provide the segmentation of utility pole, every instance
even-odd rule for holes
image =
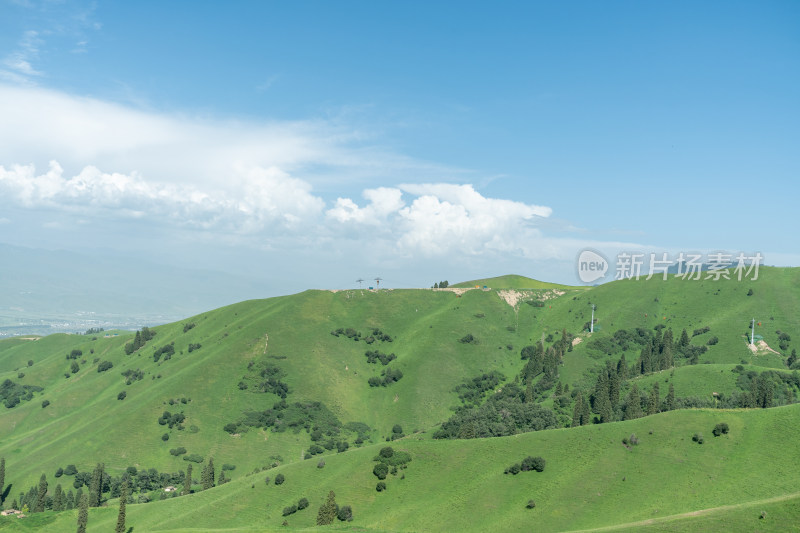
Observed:
[[[593,333],[594,319],[594,313],[596,306],[595,304],[592,304],[592,316],[590,324],[590,333]]]

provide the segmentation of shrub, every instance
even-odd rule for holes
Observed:
[[[197,343],[190,343],[188,346],[188,352],[190,353],[196,350],[199,350],[202,346],[201,344]]]
[[[337,517],[340,521],[352,521],[353,517],[352,514],[352,510],[349,505],[345,505],[338,510]]]
[[[529,500],[526,506],[527,509],[532,509],[536,507],[535,501],[531,499],[532,500]]]
[[[393,456],[394,455],[394,451],[392,447],[388,446],[384,447],[380,450],[379,455],[382,458],[389,458]]]
[[[45,408],[50,405],[50,401],[48,400],[44,400],[41,405],[42,405],[42,408]]]
[[[63,475],[64,471],[60,466],[56,471],[55,473],[55,477],[58,478],[59,478]]]
[[[165,442],[169,440],[169,435],[168,433],[164,433],[161,437],[162,441],[166,441]]]
[[[370,387],[378,387],[382,385],[382,380],[378,377],[371,377],[368,379],[368,383]]]
[[[704,442],[704,438],[702,434],[696,433],[695,433],[692,438],[693,441],[698,443],[699,444],[703,444]]]
[[[222,470],[225,471],[232,471],[236,469],[236,465],[226,463],[222,465]]]
[[[108,370],[112,368],[114,364],[109,361],[102,361],[98,366],[98,373],[100,373]]]
[[[75,465],[73,464],[69,464],[64,470],[64,475],[74,475],[78,473],[78,471]]]
[[[279,485],[283,484],[285,480],[285,476],[282,474],[278,474],[275,479],[274,483],[276,484],[274,485]]]
[[[379,481],[376,486],[376,491],[379,492],[385,491],[387,487],[385,482],[381,481]]]
[[[18,373],[18,379],[21,379],[25,377],[25,374],[23,372],[19,372],[21,373]]]
[[[631,445],[638,445],[639,441],[638,437],[634,434],[631,434],[628,440]]]
[[[716,425],[713,431],[714,436],[717,437],[721,435],[722,434],[727,434],[729,431],[729,427],[727,423],[722,422],[717,424]]]
[[[709,338],[707,342],[707,345],[715,345],[717,344],[719,340],[717,336],[713,336]]]
[[[518,474],[521,470],[521,465],[518,463],[516,463],[506,469],[504,473],[508,474],[509,473],[513,475],[514,475]]]
[[[184,325],[183,330],[184,333],[188,332],[190,330],[196,326],[196,324],[194,323],[188,323]]]
[[[287,516],[295,513],[298,509],[297,505],[290,505],[292,506],[285,507],[283,510],[282,514],[283,516]]]
[[[321,469],[325,467],[325,463],[326,464],[324,460],[320,460],[317,465],[317,468]]]
[[[126,391],[123,391],[119,393],[117,397],[118,400],[123,400],[125,399],[127,395]]]
[[[467,334],[459,340],[460,343],[469,344],[477,344],[477,340],[472,334]]]
[[[204,459],[203,457],[198,454],[188,454],[190,455],[185,455],[183,458],[184,461],[188,461],[196,463],[202,463]]]
[[[308,499],[304,497],[299,500],[297,504],[297,509],[300,510],[306,509],[309,505],[309,503]]]
[[[384,463],[379,463],[374,466],[373,473],[380,480],[384,480],[389,472],[389,466]]]
[[[530,457],[530,456],[523,460],[522,466],[522,470],[534,470],[538,472],[542,472],[544,470],[546,462],[542,457]],[[528,468],[525,468],[527,462]]]

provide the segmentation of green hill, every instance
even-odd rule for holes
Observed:
[[[128,507],[131,524],[142,530],[281,528],[280,509],[305,496],[312,507],[287,518],[292,527],[311,527],[319,504],[329,489],[355,510],[354,526],[383,531],[454,530],[521,529],[533,515],[544,530],[591,529],[714,508],[781,498],[799,490],[784,483],[792,441],[783,425],[797,425],[797,406],[741,411],[676,411],[633,420],[490,439],[432,440],[432,436],[461,404],[456,386],[483,374],[501,373],[498,384],[476,397],[478,405],[526,383],[514,383],[527,364],[520,354],[524,346],[557,344],[564,334],[573,339],[547,389],[543,374],[533,378],[535,402],[553,410],[558,426],[570,425],[577,389],[589,396],[607,362],[615,365],[623,354],[630,366],[640,357],[641,345],[616,342],[626,335],[662,335],[669,327],[677,338],[685,327],[698,354],[696,361],[676,357],[675,367],[634,375],[622,383],[621,399],[636,385],[645,397],[657,383],[663,401],[671,384],[682,406],[731,405],[756,388],[761,376],[770,375],[770,405],[792,404],[800,391],[800,382],[787,366],[800,336],[800,269],[761,268],[758,281],[628,280],[585,289],[555,286],[517,277],[469,291],[391,290],[308,291],[291,296],[243,302],[155,328],[155,336],[129,356],[124,348],[133,334],[61,335],[0,341],[0,384],[20,402],[9,408],[0,406],[0,454],[7,462],[6,485],[12,484],[5,508],[46,474],[52,491],[57,483],[72,490],[73,476],[53,477],[57,470],[73,463],[80,472],[90,472],[97,462],[105,462],[107,474],[118,478],[129,466],[172,473],[184,472],[189,454],[203,457],[193,476],[198,481],[205,460],[234,466],[231,483],[186,497]],[[413,454],[404,481],[390,477],[387,493],[376,493],[371,461],[397,424],[407,436],[395,445]],[[0,521],[0,527],[28,528],[52,519],[52,531],[73,529],[75,512],[37,514],[25,520]],[[612,468],[618,475],[633,456],[643,461],[609,501],[597,469]],[[725,469],[725,476],[709,471],[690,479],[691,465],[667,458],[683,438],[690,446],[679,453],[700,453],[698,465]],[[541,455],[549,461],[546,472],[503,475],[504,468],[528,455]],[[715,439],[710,434],[716,419],[763,429],[758,438],[745,430]],[[744,336],[754,316],[769,348],[751,351]],[[752,452],[764,477],[737,487],[736,474],[747,480],[745,450]],[[622,501],[640,496],[644,479],[655,485],[637,510],[622,512]],[[115,509],[92,509],[89,530],[104,523],[107,531]],[[266,487],[263,477],[285,471],[286,485]],[[633,431],[643,443],[629,450],[618,442]],[[691,529],[694,518],[676,516],[669,527]],[[663,472],[644,473],[647,464],[664,460]],[[587,333],[592,304],[596,306],[595,332]],[[759,450],[774,447],[789,454],[783,459]],[[690,442],[698,430],[707,436],[703,446]],[[767,502],[782,516],[786,500]],[[670,468],[683,472],[673,482],[664,479]],[[555,381],[570,387],[570,393],[555,394]],[[623,400],[610,418],[624,419]],[[533,495],[516,500],[519,484]],[[598,487],[578,498],[577,486]],[[247,425],[255,420],[267,420],[269,428]],[[523,508],[530,497],[538,503],[534,511]],[[304,460],[316,444],[324,452]],[[715,520],[720,511],[708,512],[703,520]],[[337,454],[337,446],[345,441],[350,449]],[[580,513],[575,503],[596,511]],[[647,448],[661,450],[645,458]],[[479,520],[470,509],[483,509]]]
[[[579,289],[586,289],[583,287],[577,287],[545,282],[518,275],[504,275],[496,277],[462,282],[450,286],[454,288],[463,288],[486,287],[494,289],[568,289],[572,290]]]

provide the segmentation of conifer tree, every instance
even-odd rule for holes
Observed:
[[[684,328],[682,331],[682,333],[678,343],[678,347],[680,348],[684,348],[688,346],[689,346],[690,342],[688,334],[686,329]]]
[[[74,509],[75,505],[75,497],[71,489],[66,494],[64,508],[64,510],[70,510]]]
[[[118,517],[116,526],[115,533],[125,533],[126,529],[125,527],[126,515],[126,501],[128,496],[129,488],[127,479],[126,478],[122,485],[121,490],[119,501],[120,501],[119,508]]]
[[[333,491],[330,491],[326,501],[320,508],[318,514],[316,522],[317,525],[328,525],[332,523],[336,517],[338,509],[335,500],[335,495]]]
[[[89,501],[88,503],[90,507],[99,507],[101,500],[104,469],[104,463],[98,463],[93,472],[88,495]]]
[[[64,510],[64,499],[63,490],[61,484],[57,484],[54,492],[53,501],[53,511],[60,511]]]
[[[44,512],[45,508],[45,502],[48,485],[44,472],[41,476],[37,491],[37,495],[34,506],[32,512]]]
[[[607,369],[609,370],[609,399],[612,409],[616,408],[619,402],[620,390],[620,380],[618,374],[611,369]]]
[[[672,383],[670,383],[668,393],[665,402],[665,406],[668,411],[674,410],[675,406],[675,396],[674,387]]]
[[[606,423],[612,421],[612,409],[608,395],[608,391],[606,387],[602,387],[596,394],[595,399],[595,412],[599,415],[601,423]]]
[[[629,420],[639,418],[643,416],[643,413],[641,407],[641,400],[638,388],[636,384],[634,384],[627,398],[627,407],[626,407],[624,419]]]
[[[184,486],[183,495],[187,495],[191,493],[192,475],[192,464],[190,463],[187,468],[186,476]]]
[[[588,422],[584,417],[588,418],[588,416],[585,412],[585,410],[588,411],[588,407],[583,396],[582,391],[578,390],[576,397],[574,410],[573,412],[572,427],[576,427],[584,424]]]
[[[555,391],[555,396],[559,396],[563,394],[563,387],[561,381],[558,381]]]
[[[214,469],[213,458],[209,458],[209,462],[204,468],[201,475],[201,479],[203,490],[207,490],[215,486],[214,480],[215,478]]]
[[[628,371],[629,371],[624,353],[623,353],[617,365],[617,373],[620,381],[625,381],[628,377]]]
[[[651,415],[660,412],[660,393],[659,386],[658,382],[655,382],[649,398],[647,411],[647,415]]]
[[[88,496],[84,494],[80,496],[79,509],[77,523],[77,533],[85,533],[88,521],[88,506],[89,508]]]

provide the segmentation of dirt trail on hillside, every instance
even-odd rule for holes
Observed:
[[[764,340],[760,340],[753,345],[748,342],[748,348],[755,354],[766,352],[770,352],[781,355],[769,346]]]
[[[704,509],[678,514],[660,517],[644,520],[589,529],[579,530],[573,530],[568,533],[583,533],[607,531],[611,531],[619,529],[629,529],[643,526],[652,525],[679,519],[705,515],[720,512],[747,507],[754,507],[770,503],[800,498],[800,492],[796,492],[766,499],[747,502]]]

